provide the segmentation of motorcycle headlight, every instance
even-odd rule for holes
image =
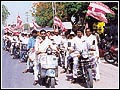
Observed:
[[[24,56],[27,57],[27,55]]]
[[[48,55],[52,54],[52,49],[51,48],[47,48],[46,52]]]

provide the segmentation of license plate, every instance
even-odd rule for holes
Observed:
[[[47,71],[47,76],[54,77],[55,77],[55,70],[51,69],[50,69],[48,70]]]

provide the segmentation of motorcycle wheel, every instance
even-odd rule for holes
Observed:
[[[28,56],[27,57],[25,53],[24,52],[22,59],[23,57],[24,62],[27,62]]]
[[[108,55],[107,53],[104,57],[105,61],[111,64],[114,64],[117,58],[116,55],[112,55],[110,52]]]
[[[55,88],[55,79],[56,78],[52,77],[51,76],[50,83],[51,88]]]
[[[85,72],[85,84],[86,88],[93,88],[93,83],[92,70],[91,69],[87,69]]]
[[[14,55],[10,56],[13,58],[11,59],[15,59],[15,56]]]
[[[70,62],[67,66],[67,74],[73,73],[73,70],[72,72],[73,68],[73,62]]]

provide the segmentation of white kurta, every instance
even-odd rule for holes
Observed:
[[[55,40],[54,41],[57,45],[61,43],[62,39],[63,38],[59,35],[57,36],[55,35],[51,38]]]
[[[95,36],[91,34],[88,38],[86,35],[86,41],[89,46],[89,49],[95,49],[95,51],[89,51],[92,52],[95,54],[93,55],[99,57],[99,53],[98,44],[96,36]],[[93,41],[95,40],[95,45],[93,45]]]

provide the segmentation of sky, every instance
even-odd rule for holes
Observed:
[[[18,22],[17,21],[17,19],[18,13],[21,18],[24,24],[25,23],[27,22],[27,18],[26,13],[27,11],[29,16],[28,17],[28,22],[32,22],[33,16],[32,18],[30,10],[32,10],[33,1],[2,1],[1,5],[2,4],[4,4],[7,8],[10,13],[9,18],[8,16],[7,23],[10,24]]]

